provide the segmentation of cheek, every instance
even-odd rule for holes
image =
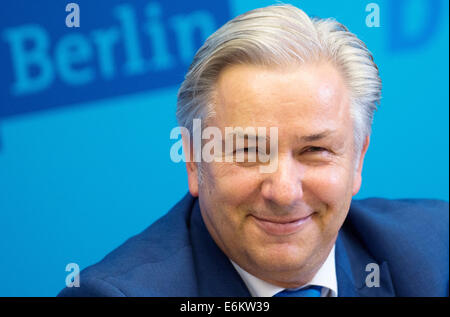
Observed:
[[[238,167],[232,164],[220,163],[211,163],[204,168],[203,181],[200,187],[200,193],[201,209],[207,215],[210,231],[218,245],[229,254],[233,254],[243,247],[242,241],[247,241],[246,228],[246,217],[248,213],[248,208],[254,200],[258,187],[258,175],[248,169]]]
[[[319,203],[328,209],[340,209],[342,204],[349,199],[351,199],[352,183],[352,174],[345,168],[337,166],[332,166],[328,167],[318,167],[306,172],[303,184],[304,195],[310,199]]]
[[[236,207],[242,204],[250,202],[252,197],[258,189],[259,180],[260,176],[257,168],[253,169],[242,168],[231,163],[211,163],[209,170],[209,175],[207,176],[211,183],[205,185],[211,187],[215,196],[214,199],[217,199],[225,205]]]
[[[250,169],[239,167],[230,163],[210,163],[204,168],[203,181],[200,187],[200,197],[204,204],[204,210],[208,214],[211,224],[219,236],[238,237],[243,228],[249,208],[256,199],[257,195],[259,178],[257,168],[255,172]]]
[[[304,191],[305,199],[320,212],[317,219],[317,224],[320,228],[321,234],[325,241],[335,238],[347,215],[352,197],[351,193],[352,189],[349,173],[345,169],[337,167],[325,168],[319,170],[315,170],[304,182]]]

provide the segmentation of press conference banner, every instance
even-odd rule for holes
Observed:
[[[36,1],[17,0],[9,2],[7,9],[1,14],[0,25],[0,59],[2,63],[2,71],[0,77],[1,96],[0,119],[12,116],[51,108],[68,106],[75,103],[126,94],[178,84],[182,82],[183,76],[195,53],[207,37],[230,18],[230,14],[227,1],[180,1],[175,5],[170,1],[147,1],[141,0],[125,1],[117,0],[101,1],[83,0],[77,1],[79,22],[78,26],[66,25],[66,18],[75,10],[65,10],[69,2],[52,0]]]

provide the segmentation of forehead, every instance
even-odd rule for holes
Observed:
[[[273,68],[251,65],[234,65],[223,70],[219,77],[214,91],[215,123],[219,126],[276,126],[287,131],[294,129],[299,132],[311,132],[312,130],[345,128],[350,118],[350,105],[348,92],[341,75],[334,67],[328,63],[309,64],[287,68]]]

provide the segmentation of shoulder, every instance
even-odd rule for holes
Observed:
[[[448,241],[449,217],[449,206],[448,202],[439,200],[423,199],[403,199],[395,200],[379,198],[370,198],[362,200],[356,200],[352,202],[348,218],[353,222],[371,231],[386,233],[391,233],[396,235],[409,233],[413,236],[421,236],[425,234],[431,236]]]
[[[64,288],[58,296],[177,296],[177,292],[184,294],[189,294],[193,292],[194,276],[192,261],[192,255],[189,234],[189,225],[190,213],[193,201],[192,196],[187,195],[166,214],[141,233],[131,238],[106,256],[98,263],[83,270],[80,275],[80,287]],[[183,285],[175,290],[172,285]],[[185,281],[177,284],[177,280]]]
[[[424,210],[428,210],[432,213],[435,213],[443,215],[448,214],[449,203],[445,201],[441,200],[433,199],[397,199],[375,198],[366,198],[368,199],[357,200],[353,200],[351,206],[354,208],[363,208],[366,210],[371,210],[379,212],[389,212],[389,214],[401,212],[415,213],[420,212],[421,214]]]
[[[449,206],[448,202],[438,200],[418,199],[407,199],[395,200],[375,198],[353,201],[345,225],[345,230],[355,236],[376,259],[381,262],[386,261],[389,265],[396,290],[401,295],[408,296],[416,286],[425,289],[429,288],[428,294],[433,294],[436,289],[440,289],[442,294],[448,291],[449,239]]]

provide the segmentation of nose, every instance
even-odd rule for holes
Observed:
[[[304,172],[304,168],[299,161],[298,161],[291,155],[286,154],[282,156],[278,155],[278,168],[272,173],[268,173],[262,184],[261,193],[264,198],[281,207],[288,207],[296,204],[303,196],[302,180]]]

